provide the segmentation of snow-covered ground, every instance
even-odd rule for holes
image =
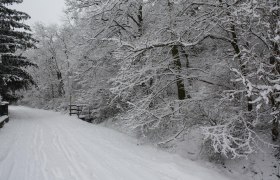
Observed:
[[[74,117],[70,117],[59,113],[22,107],[10,107],[10,123],[6,124],[4,128],[0,130],[0,180],[229,180],[217,172],[175,155],[169,154],[149,146],[138,146],[136,140],[113,130],[98,126],[86,123]]]

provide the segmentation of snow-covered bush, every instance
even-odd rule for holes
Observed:
[[[241,111],[241,113],[237,115],[232,117],[228,117],[228,118],[224,124],[218,125],[211,127],[203,127],[202,129],[206,139],[210,139],[213,147],[215,151],[221,153],[227,157],[234,158],[246,157],[250,154],[258,150],[258,144],[260,139],[253,129],[252,130],[252,125],[248,123],[248,121],[244,119],[244,115]]]
[[[113,117],[124,111],[124,104],[123,106],[121,100],[117,99],[111,99],[114,97],[111,92],[107,89],[101,89],[94,95],[99,98],[94,100],[94,104],[92,108],[94,111],[92,115],[93,119],[94,119],[94,123],[101,123],[108,119]]]

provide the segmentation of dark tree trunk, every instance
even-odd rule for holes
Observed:
[[[183,100],[186,99],[186,93],[183,79],[180,75],[176,75],[176,81],[177,85],[178,97],[179,100]],[[173,46],[172,49],[172,54],[174,61],[175,68],[177,72],[178,73],[179,73],[182,67],[180,60],[178,46]]]
[[[185,59],[185,67],[187,71],[187,73],[186,71],[187,75],[189,75],[188,68],[190,68],[189,57],[189,56],[182,46],[180,47],[181,57],[182,55]],[[186,93],[186,96],[188,99],[191,98],[191,97],[188,91],[186,90],[185,89]],[[188,80],[188,85],[191,86],[192,84],[191,80]]]
[[[237,36],[236,32],[235,27],[233,24],[231,27],[231,33],[233,41],[231,44],[234,50],[234,51],[238,58],[239,62],[240,68],[242,75],[246,76],[247,72],[246,74],[246,68],[245,64],[242,63],[240,53],[241,52],[239,47],[238,44]],[[251,103],[252,99],[251,97],[247,97],[247,109],[249,112],[253,110],[253,104]]]
[[[137,17],[138,17],[138,23],[139,21],[138,26],[139,37],[141,37],[143,34],[143,6],[144,5],[140,4]]]

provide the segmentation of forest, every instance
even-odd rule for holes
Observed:
[[[183,143],[189,146],[185,136],[191,136],[195,144],[195,151],[203,151],[200,155],[206,157],[212,162],[224,165],[224,161],[232,161],[248,158],[263,151],[270,151],[276,162],[280,154],[279,143],[280,89],[280,2],[275,0],[84,0],[66,0],[65,18],[63,25],[45,25],[39,22],[32,27],[33,36],[36,47],[23,52],[32,65],[25,68],[32,79],[32,83],[20,91],[11,91],[4,99],[14,98],[19,99],[18,103],[45,109],[67,112],[69,104],[85,104],[91,112],[92,123],[111,126],[138,138],[140,142],[152,144],[168,151]]]

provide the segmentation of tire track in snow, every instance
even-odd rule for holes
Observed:
[[[77,164],[79,161],[76,157],[77,157],[77,153],[74,148],[69,147],[69,144],[64,143],[69,140],[69,137],[64,137],[62,141],[61,137],[62,139],[61,134],[64,134],[62,133],[57,134],[58,130],[59,129],[54,129],[53,133],[54,137],[53,141],[58,150],[62,151],[64,155],[69,162],[68,166],[69,170],[71,176],[77,180],[79,180],[83,179],[87,180],[89,178],[84,174],[86,174],[81,167]],[[72,173],[75,172],[77,173]]]
[[[1,158],[1,164],[2,164],[6,167],[1,167],[1,169],[5,169],[6,173],[7,174],[3,176],[8,180],[10,180],[12,175],[13,175],[14,170],[16,161],[17,161],[15,157],[16,153],[14,150],[14,149],[18,149],[18,147],[20,135],[19,127],[17,126],[16,130],[13,134],[9,135],[5,138],[10,138],[12,139],[9,139],[12,143],[5,147],[7,147],[7,148],[4,154]],[[12,135],[12,137],[10,136]]]
[[[44,180],[49,180],[48,177],[46,170],[47,166],[46,164],[47,162],[47,158],[43,148],[44,143],[43,134],[43,129],[38,127],[36,134],[36,141],[38,141],[34,144],[38,146],[39,147],[35,147],[35,155],[36,153],[35,160],[37,162],[39,162],[40,166],[40,171]]]
[[[99,164],[95,164],[96,161],[92,161],[92,156],[97,156],[101,157],[100,155],[96,155],[91,152],[86,151],[82,145],[81,147],[81,140],[84,138],[77,134],[72,132],[70,133],[68,130],[64,129],[63,124],[65,122],[57,122],[56,126],[52,128],[57,132],[59,132],[59,143],[60,148],[64,151],[67,156],[67,157],[71,163],[70,167],[71,167],[72,171],[78,171],[78,175],[80,176],[75,178],[89,180],[96,179],[94,172],[95,171],[94,167],[99,167],[100,172],[105,169],[107,169],[102,166],[100,166],[100,162],[102,162],[102,159],[100,158]],[[111,173],[106,171],[107,175]]]
[[[98,172],[99,175],[102,175],[102,179],[111,180],[111,177],[114,177],[114,172],[119,173],[120,168],[123,170],[124,168],[123,174],[131,174],[131,176],[135,176],[137,180],[145,179],[145,177],[142,177],[142,173],[139,170],[131,169],[128,171],[126,170],[131,167],[136,165],[128,163],[124,160],[127,158],[122,158],[122,156],[126,156],[129,154],[123,154],[123,151],[113,146],[108,145],[113,142],[106,141],[102,143],[100,140],[96,140],[96,137],[89,137],[84,134],[83,131],[78,131],[68,128],[69,130],[63,129],[63,124],[57,124],[56,128],[61,129],[62,134],[67,138],[71,137],[71,141],[66,146],[73,150],[78,151],[80,155],[79,159],[83,160],[88,164],[84,164],[80,162],[79,163],[81,167],[88,167],[86,173],[88,174],[89,180],[98,178],[94,172]],[[111,156],[112,152],[116,153],[122,153],[119,159],[115,160]],[[122,161],[122,165],[124,165],[124,167],[119,167],[119,161]],[[80,128],[74,126],[74,129]]]

